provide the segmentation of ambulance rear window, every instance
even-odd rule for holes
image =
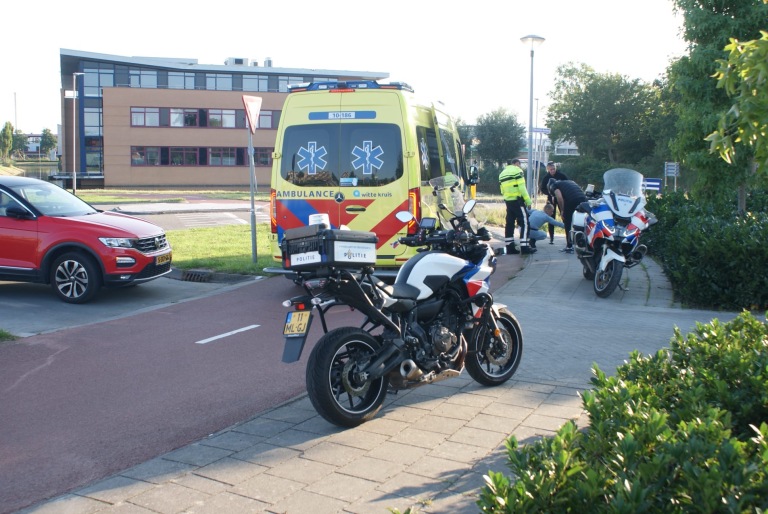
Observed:
[[[393,124],[373,123],[328,123],[288,127],[284,133],[281,164],[281,176],[286,180],[299,186],[314,187],[322,186],[335,187],[373,187],[387,185],[403,176],[402,141],[399,127]]]

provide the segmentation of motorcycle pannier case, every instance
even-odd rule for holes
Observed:
[[[376,261],[376,245],[378,238],[374,232],[329,229],[323,224],[317,224],[286,230],[281,245],[283,268],[300,271],[332,266],[341,267],[357,268],[374,265]]]
[[[583,230],[585,226],[587,214],[577,211],[573,213],[572,220],[572,230]]]

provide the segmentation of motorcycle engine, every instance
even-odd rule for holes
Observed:
[[[430,339],[431,339],[435,354],[445,353],[451,351],[457,340],[457,336],[447,328],[441,325],[437,325],[432,327],[430,334]]]

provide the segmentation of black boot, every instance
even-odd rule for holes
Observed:
[[[511,243],[507,245],[506,249],[506,253],[509,254],[519,254],[520,252],[516,247],[514,243]]]

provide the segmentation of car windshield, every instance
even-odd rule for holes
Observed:
[[[44,183],[36,183],[30,184],[25,184],[12,187],[13,191],[46,216],[65,217],[93,214],[97,212],[94,208],[74,195],[59,187],[53,184],[42,182]]]

